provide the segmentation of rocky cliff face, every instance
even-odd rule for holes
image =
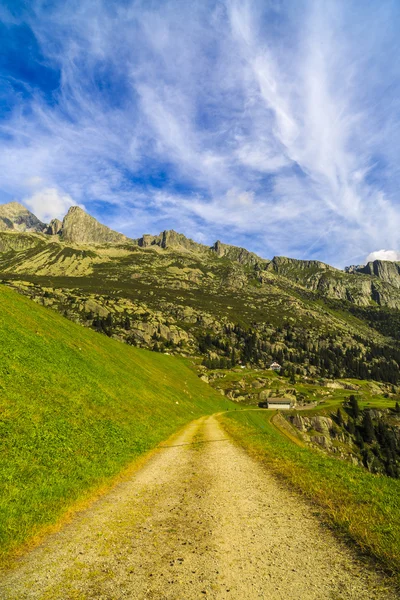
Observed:
[[[61,234],[63,241],[78,244],[100,244],[109,243],[119,244],[131,241],[126,236],[112,230],[106,226],[101,224],[94,218],[89,215],[79,207],[75,206],[70,208],[67,214],[64,218],[62,225]]]
[[[261,258],[255,254],[243,248],[225,244],[221,243],[219,240],[211,247],[211,251],[215,253],[220,258],[224,257],[233,261],[238,262],[243,265],[256,266],[263,268],[271,262],[265,259]]]
[[[318,272],[324,271],[334,272],[339,270],[323,262],[314,260],[302,260],[289,258],[281,256],[275,256],[270,263],[270,268],[281,274],[298,272],[299,276],[312,275]]]
[[[266,265],[267,272],[274,272],[303,287],[328,298],[350,302],[359,306],[365,306],[376,304],[393,308],[400,308],[400,263],[394,263],[386,261],[375,261],[365,266],[352,266],[342,271],[319,261],[305,261],[283,257],[274,257],[272,261]]]
[[[141,247],[157,246],[163,249],[174,249],[194,252],[195,254],[203,253],[208,250],[207,246],[200,244],[173,230],[166,230],[157,235],[144,234],[141,238],[137,240],[137,244]]]
[[[45,231],[46,234],[51,235],[57,235],[61,233],[63,224],[59,219],[53,219],[47,227]]]
[[[11,203],[0,205],[0,231],[34,232],[43,232],[47,226],[40,221],[37,217],[22,205],[16,202],[11,202]]]
[[[226,258],[244,265],[255,266],[260,265],[262,268],[270,262],[243,248],[230,245],[218,241],[210,247],[196,242],[173,230],[166,230],[155,236],[146,234],[136,241],[140,247],[148,247],[154,245],[158,246],[164,249],[173,249],[187,251],[202,255],[215,255],[219,258]]]
[[[361,273],[375,276],[384,281],[399,289],[400,287],[400,263],[387,261],[375,260],[362,267],[358,267],[354,273]]]

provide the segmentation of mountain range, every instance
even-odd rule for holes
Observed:
[[[118,245],[134,245],[144,249],[154,246],[167,250],[190,252],[198,256],[215,256],[255,268],[261,282],[272,272],[283,276],[307,288],[327,296],[349,301],[363,306],[373,303],[396,308],[400,308],[400,296],[397,292],[400,288],[400,263],[376,260],[367,264],[347,267],[342,271],[317,260],[300,260],[283,257],[275,257],[271,260],[262,258],[245,249],[217,242],[210,247],[196,242],[172,230],[166,230],[157,235],[144,234],[140,239],[132,239],[105,226],[77,206],[71,207],[62,221],[55,219],[48,224],[42,222],[20,203],[14,202],[0,206],[0,232],[19,232],[43,234],[52,242],[56,239],[65,244],[94,246],[107,244]],[[12,248],[12,242],[3,237],[1,250]],[[32,237],[30,243],[35,244]],[[365,274],[369,277],[359,277]],[[25,244],[29,243],[26,237]]]
[[[245,362],[263,367],[273,359],[278,359],[309,375],[352,376],[374,377],[397,382],[399,357],[396,342],[400,335],[400,262],[377,261],[341,270],[316,260],[300,260],[286,257],[262,258],[247,250],[217,241],[211,246],[200,244],[172,230],[132,239],[105,226],[77,206],[71,207],[62,221],[54,220],[46,225],[20,204],[14,202],[0,206],[0,279],[41,303],[52,307],[72,319],[135,345],[202,357],[205,366],[232,365]]]

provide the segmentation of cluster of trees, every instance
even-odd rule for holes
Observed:
[[[232,345],[225,339],[218,336],[212,336],[209,332],[203,336],[200,336],[198,340],[199,350],[202,354],[208,354],[203,360],[203,365],[210,369],[227,369],[235,367],[239,363],[241,362],[240,355]],[[218,358],[214,356],[212,359],[209,355],[211,353],[218,353]]]
[[[104,333],[110,337],[117,327],[121,328],[121,327],[127,331],[129,331],[131,327],[131,322],[129,317],[125,315],[118,318],[115,314],[110,313],[105,317],[95,316],[91,313],[88,313],[87,317],[87,321],[91,321],[91,327],[100,333]]]
[[[367,410],[361,411],[356,397],[352,395],[349,400],[347,411],[348,411],[348,418],[345,424],[342,413],[339,408],[336,417],[336,422],[347,430],[360,450],[364,466],[373,472],[382,473],[395,478],[400,478],[400,439],[399,430],[385,422],[383,418],[379,417],[374,420],[371,415],[371,411]],[[396,401],[395,412],[400,414],[400,405]]]
[[[375,329],[384,335],[400,340],[400,312],[397,310],[384,307],[371,306],[365,307],[356,306],[351,304],[347,307],[350,312],[356,316],[368,322],[369,326]]]
[[[319,333],[317,340],[315,333],[291,325],[276,328],[274,333],[263,331],[256,327],[246,329],[238,325],[232,327],[226,326],[219,335],[206,334],[198,336],[199,352],[205,356],[204,363],[208,368],[230,368],[239,363],[247,363],[264,368],[273,360],[285,366],[286,374],[291,377],[301,373],[314,373],[322,377],[332,378],[347,377],[361,379],[370,379],[396,384],[400,383],[400,350],[394,347],[380,345],[356,335],[353,336],[351,342],[344,343],[340,335]]]

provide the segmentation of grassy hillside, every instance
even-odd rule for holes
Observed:
[[[320,507],[330,524],[353,539],[361,548],[372,554],[400,577],[400,480],[368,473],[363,468],[327,456],[318,451],[305,446],[289,435],[289,440],[285,433],[285,423],[281,417],[282,424],[273,425],[270,419],[276,419],[274,411],[255,411],[231,412],[223,417],[225,428],[256,458],[266,462],[268,468],[288,481]]]
[[[0,451],[2,458],[0,466],[0,545],[2,556],[19,546],[43,527],[56,521],[67,507],[120,471],[128,463],[166,438],[187,422],[203,414],[225,409],[231,404],[197,378],[182,360],[125,345],[80,326],[2,286],[0,290]]]

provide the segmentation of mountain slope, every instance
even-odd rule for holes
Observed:
[[[263,259],[244,249],[217,242],[211,247],[199,244],[173,231],[165,231],[157,236],[146,235],[137,240],[131,240],[103,226],[79,208],[73,207],[68,213],[58,234],[59,223],[53,223],[52,234],[0,232],[0,278],[26,295],[85,325],[134,345],[154,350],[201,356],[206,368],[222,368],[247,364],[266,369],[274,359],[303,377],[337,377],[370,378],[395,384],[400,383],[400,354],[395,343],[400,337],[400,291],[396,263],[383,264],[377,261],[370,268],[371,274],[360,271],[360,266],[347,273],[318,261],[304,261],[283,257]]]
[[[91,263],[108,263],[106,269],[98,268],[106,278],[129,275],[127,256],[144,259],[136,250],[159,251],[180,256],[190,266],[190,261],[201,264],[200,272],[216,261],[225,267],[230,264],[230,273],[219,281],[220,285],[236,283],[236,287],[243,288],[249,283],[254,286],[254,281],[263,286],[270,283],[272,274],[280,276],[272,281],[285,288],[292,287],[313,291],[316,296],[349,302],[358,306],[381,306],[400,309],[400,264],[381,261],[375,261],[365,266],[351,267],[343,271],[334,268],[319,261],[307,261],[275,256],[272,260],[262,258],[245,249],[217,242],[210,247],[198,243],[173,230],[165,231],[155,236],[147,234],[134,240],[110,229],[76,206],[70,208],[62,223],[56,219],[46,226],[20,204],[12,203],[0,207],[0,252],[6,253],[10,250],[22,250],[36,246],[40,256],[37,261],[34,257],[35,252],[3,255],[0,259],[0,270],[6,273],[46,274],[51,276],[68,275],[86,276],[96,272]],[[86,259],[88,246],[92,246],[91,261],[85,260],[85,268],[81,269],[74,264],[71,272],[67,259],[76,253],[78,262],[81,254],[79,245],[84,246]],[[17,231],[44,233],[42,240],[25,238],[20,242],[6,234]],[[43,252],[43,239],[53,246]],[[58,248],[58,259],[55,255],[58,241],[65,245]],[[161,255],[153,253],[155,264]],[[119,251],[111,252],[112,247],[120,247]]]
[[[196,377],[182,360],[129,347],[70,322],[54,312],[38,306],[1,285],[0,290],[0,452],[3,459],[0,466],[0,554],[15,548],[46,525],[55,521],[66,508],[117,473],[130,461],[156,445],[186,423],[201,415],[225,409],[229,402]]]
[[[305,261],[283,257],[276,257],[268,264],[267,268],[305,288],[310,290],[324,297],[346,301],[359,306],[377,305],[400,309],[400,270],[396,268],[396,263],[388,263],[378,260],[368,264],[371,266],[365,268],[359,267],[351,272],[339,270],[319,261]]]

